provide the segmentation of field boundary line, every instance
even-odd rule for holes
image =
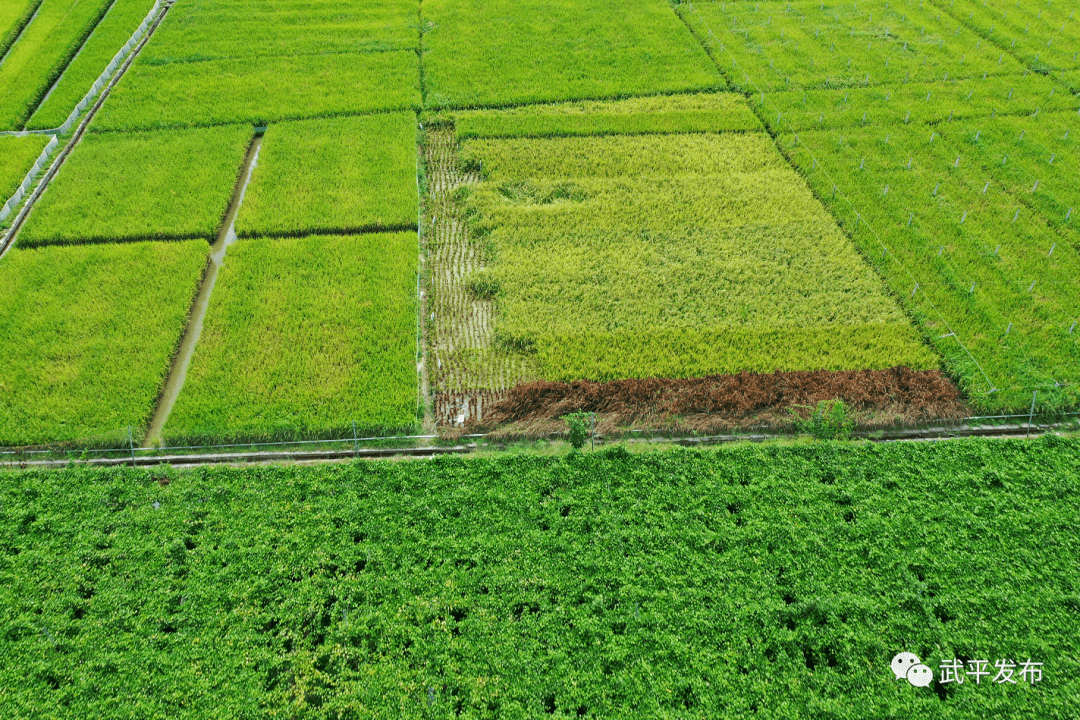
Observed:
[[[58,137],[54,134],[12,197],[8,199],[0,210],[0,221],[4,221],[23,199],[41,171],[52,152],[59,143]]]
[[[963,343],[950,324],[927,294],[923,290],[923,296],[948,330],[951,335],[964,352],[977,367],[989,386],[989,392],[994,392],[998,389],[978,361]],[[920,285],[908,268],[887,248],[876,231],[856,208],[847,195],[841,190],[841,196],[856,214],[856,226],[860,222],[866,225],[881,247],[883,251],[899,265],[915,286],[916,293]],[[717,37],[711,27],[697,11],[692,3],[686,3],[691,10],[723,52],[727,52],[732,57],[733,65],[738,69],[738,60]],[[744,70],[740,70],[751,84],[755,87],[762,97],[764,105],[766,95],[759,86]],[[833,181],[827,170],[822,165],[822,171],[832,184],[839,189],[838,185]],[[815,161],[821,164],[808,146],[803,145]],[[782,117],[782,113],[769,98],[769,103]],[[798,132],[788,123],[797,139]],[[688,27],[692,34],[693,29]]]
[[[430,457],[449,454],[467,454],[479,449],[479,441],[488,439],[497,451],[521,439],[516,436],[493,437],[488,433],[459,435],[452,446],[424,444],[441,436],[433,434],[361,438],[344,437],[336,439],[196,446],[138,447],[122,447],[82,450],[54,450],[0,451],[0,470],[65,468],[71,465],[114,466],[200,465],[222,463],[297,461],[328,461],[406,456]],[[850,440],[880,443],[945,440],[975,437],[1024,438],[1031,435],[1076,431],[1080,413],[1068,413],[1057,417],[1072,417],[1072,421],[1037,422],[1032,414],[1026,414],[963,418],[954,425],[928,423],[924,426],[852,431]],[[646,430],[633,430],[623,436],[593,438],[596,445],[641,444],[671,444],[700,447],[739,442],[760,442],[798,438],[801,434],[747,428],[747,432],[700,436],[674,435]],[[385,448],[359,448],[355,443],[384,440],[416,441],[416,445]],[[303,446],[336,443],[343,447],[327,450],[288,449],[265,451],[254,448],[281,446]],[[1007,424],[973,424],[967,421],[1017,418],[1029,421]],[[6,459],[3,456],[31,456],[35,455],[65,456],[42,460]],[[186,454],[176,451],[225,449],[248,448],[248,450]],[[558,440],[567,438],[567,432],[554,432],[537,439]],[[118,457],[90,458],[86,455],[113,453]],[[175,451],[169,455],[138,454]]]
[[[315,228],[297,231],[281,232],[266,232],[244,231],[236,233],[238,238],[251,239],[255,238],[280,239],[301,238],[315,236],[341,236],[341,237],[413,232],[418,229],[412,223],[382,226],[372,225],[349,229],[338,228],[330,229]]]
[[[79,124],[70,140],[53,162],[48,171],[21,210],[10,228],[0,241],[0,260],[13,245],[19,232],[36,203],[67,158],[82,138],[90,123],[109,96],[112,90],[123,77],[145,45],[151,38],[176,0],[164,0],[161,10],[154,22],[111,79],[103,88],[95,103]]]

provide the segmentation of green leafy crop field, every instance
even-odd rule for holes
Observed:
[[[417,324],[416,307],[417,238],[415,232],[272,239],[244,239],[231,246],[216,282],[204,326],[187,378],[164,432],[167,441],[211,441],[225,439],[273,440],[348,435],[353,421],[364,431],[414,430],[418,404],[416,361]]]
[[[273,125],[267,130],[258,161],[237,220],[237,232],[243,236],[289,235],[324,232],[355,232],[363,230],[416,229],[418,213],[416,116],[411,113],[392,113],[361,117],[339,118]]]
[[[154,0],[115,0],[110,8],[78,54],[67,67],[61,77],[27,123],[28,129],[50,129],[60,127],[77,104],[85,95],[113,58],[129,39],[154,6]]]
[[[424,59],[427,105],[435,108],[501,106],[564,100],[599,99],[684,91],[722,89],[726,85],[711,61],[664,1],[608,0],[427,0],[422,6],[423,18],[432,25],[424,36]]]
[[[126,428],[131,426],[137,439],[143,426],[148,422],[181,335],[206,262],[206,243],[200,240],[180,243],[141,243],[11,250],[0,261],[0,374],[0,446],[42,444],[61,440],[110,444],[127,441]]]
[[[0,489],[0,680],[6,715],[66,718],[177,717],[759,718],[794,719],[893,717],[1073,719],[1080,710],[1079,540],[1073,528],[1080,508],[1080,443],[1053,437],[1044,440],[746,447],[634,455],[623,449],[564,457],[527,456],[318,466],[4,473]],[[1014,674],[1014,682],[942,683],[941,665],[974,659],[1042,662],[1040,681]],[[931,687],[914,687],[889,669],[898,652],[914,652],[935,674]]]
[[[89,134],[78,145],[30,216],[20,241],[24,245],[62,244],[153,239],[197,238],[213,240],[223,219],[253,132],[251,127],[227,126],[195,130]]]
[[[138,61],[113,91],[112,96],[93,123],[96,130],[123,130],[205,126],[235,123],[259,124],[388,110],[419,109],[420,101],[417,55],[412,51],[379,52],[226,59],[156,65]]]
[[[900,364],[921,369],[935,367],[938,360],[920,339],[854,248],[763,133],[548,139],[498,139],[466,141],[461,149],[462,164],[479,168],[485,181],[470,191],[467,204],[474,236],[486,249],[492,264],[467,279],[477,291],[493,296],[497,306],[496,333],[501,343],[536,354],[545,380],[675,377],[747,371],[884,368]]]
[[[355,0],[345,3],[335,0],[184,0],[171,9],[152,43],[141,56],[142,61],[149,64],[226,58],[292,56],[353,52],[415,49],[418,41],[417,20],[418,3],[413,0]]]

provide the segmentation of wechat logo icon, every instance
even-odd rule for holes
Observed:
[[[923,664],[915,654],[907,652],[901,652],[892,658],[891,667],[896,679],[906,678],[910,684],[919,687],[927,687],[933,679],[933,674],[930,668]]]

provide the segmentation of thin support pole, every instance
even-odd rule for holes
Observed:
[[[1037,389],[1033,394],[1032,404],[1029,413],[1029,420],[1027,430],[1027,434],[1030,438],[1031,426],[1032,428],[1033,417],[1037,394]]]

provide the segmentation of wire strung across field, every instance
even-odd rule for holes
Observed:
[[[841,189],[809,147],[804,144],[803,146],[814,162],[815,167],[821,164],[821,171],[856,215],[857,223],[864,224],[872,234],[883,252],[883,256],[887,256],[898,265],[914,285],[912,297],[921,289],[932,284],[918,282],[910,270],[883,242],[880,235],[863,214],[858,211],[849,196]],[[1076,384],[1073,382],[1056,382],[1038,385],[1016,385],[1008,387],[1001,387],[990,378],[981,364],[960,338],[944,315],[923,289],[922,297],[930,306],[949,332],[941,337],[952,337],[975,365],[986,381],[991,393],[1003,390],[1019,390],[1046,387],[1060,387]],[[739,64],[737,58],[717,36],[708,23],[691,3],[689,7],[721,50],[732,57],[733,68],[742,73],[748,83],[754,86],[756,93],[762,98],[762,104],[768,103],[777,113],[778,126],[782,119],[782,113],[761,88]],[[987,306],[999,317],[1008,323],[1007,316],[993,304],[988,302]],[[787,124],[798,143],[798,130],[788,121]],[[1029,360],[1031,356],[1025,342],[1022,349]],[[1005,281],[1021,284],[1025,281]],[[1033,222],[1026,214],[1024,219]]]

